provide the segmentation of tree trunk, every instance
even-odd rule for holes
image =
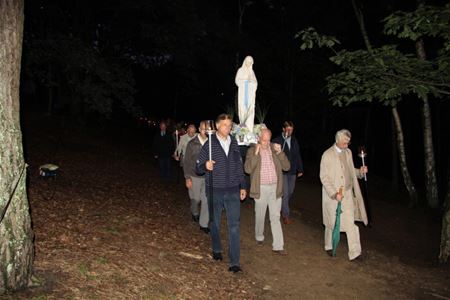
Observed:
[[[422,107],[423,131],[424,139],[424,151],[425,173],[426,199],[429,207],[433,208],[437,208],[439,205],[438,191],[435,166],[434,150],[432,136],[432,129],[431,114],[428,99],[422,99],[423,104]],[[420,39],[415,42],[417,57],[422,60],[426,60],[426,54],[423,41],[424,40]]]
[[[23,27],[23,0],[0,0],[0,136],[0,265],[0,294],[27,286],[31,277],[34,253],[33,242],[33,234],[26,190],[26,165],[24,161],[22,143],[19,114],[19,96],[20,68],[22,49]]]
[[[406,188],[409,194],[410,202],[410,206],[414,206],[417,204],[418,200],[416,189],[411,179],[407,165],[406,158],[406,154],[404,144],[404,137],[401,123],[399,115],[395,105],[392,109],[392,113],[395,125],[398,149],[399,158],[400,162],[400,167],[403,177]]]
[[[397,157],[399,157],[398,146],[398,140],[397,142],[395,131],[396,133],[396,125],[393,119],[392,118],[391,126],[393,134],[391,135],[392,153],[391,178],[392,176],[391,185],[393,190],[397,192],[399,191],[399,170],[398,166]]]
[[[445,198],[444,208],[444,212],[442,221],[441,242],[440,247],[439,262],[443,263],[447,262],[450,255],[450,159],[448,159],[447,178],[447,194]]]
[[[403,130],[401,125],[400,118],[396,106],[392,107],[392,112],[395,124],[397,141],[398,145],[398,151],[400,162],[400,167],[403,177],[405,185],[409,194],[410,200],[410,205],[414,206],[417,204],[418,200],[417,192],[413,183],[410,176],[406,161],[406,154],[404,146]],[[372,54],[372,48],[365,26],[363,15],[361,11],[357,6],[355,0],[352,0],[352,4],[354,11],[355,15],[360,26],[361,33],[367,49]]]

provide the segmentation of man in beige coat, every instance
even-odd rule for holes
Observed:
[[[348,130],[342,129],[336,133],[335,140],[336,143],[323,153],[320,166],[320,179],[322,183],[322,200],[323,222],[325,229],[325,249],[330,255],[332,248],[332,232],[335,224],[336,216],[336,209],[339,201],[342,203],[341,225],[340,230],[346,233],[348,245],[348,256],[351,261],[361,256],[361,249],[359,229],[354,223],[356,221],[362,221],[366,226],[368,221],[363,199],[357,178],[362,178],[367,171],[367,167],[362,167],[359,169],[355,169],[351,151],[347,146],[350,144],[351,134]],[[342,193],[339,192],[341,188]]]
[[[282,171],[286,171],[290,169],[290,163],[282,149],[280,144],[271,144],[271,131],[268,129],[263,129],[259,139],[259,143],[252,147],[247,151],[246,160],[244,166],[246,173],[250,174],[250,197],[254,198],[255,202],[255,238],[258,244],[262,244],[264,240],[264,224],[267,207],[269,207],[269,215],[273,240],[272,248],[274,253],[282,255],[288,254],[284,249],[284,242],[280,219],[280,214],[282,201],[283,187],[283,176]]]

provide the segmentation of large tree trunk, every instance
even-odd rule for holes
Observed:
[[[431,114],[428,100],[429,99],[425,98],[421,100],[423,101],[422,110],[424,144],[425,172],[425,176],[426,196],[428,205],[432,208],[435,208],[439,206],[438,190],[437,183],[435,167],[434,148],[433,146],[432,133]],[[422,38],[416,41],[416,51],[418,58],[422,60],[426,60],[426,54]]]
[[[443,263],[447,262],[448,258],[450,255],[450,159],[448,159],[447,178],[447,194],[445,198],[444,208],[444,212],[442,221],[441,242],[440,247],[439,262]]]
[[[406,158],[406,154],[404,144],[404,137],[401,123],[399,115],[395,105],[392,109],[392,113],[396,130],[396,134],[397,140],[399,159],[400,163],[400,167],[403,177],[405,185],[409,194],[410,202],[410,206],[414,206],[417,204],[418,198],[416,190],[414,185],[411,179],[407,165]]]
[[[26,166],[23,156],[22,139],[19,116],[19,96],[20,68],[22,49],[23,27],[23,0],[0,0],[0,7],[0,179],[0,293],[21,288],[27,285],[31,277],[34,253],[30,214],[26,190]]]

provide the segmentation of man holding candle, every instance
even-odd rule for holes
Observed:
[[[361,249],[359,229],[354,223],[356,221],[362,221],[366,226],[368,222],[363,199],[357,178],[362,178],[368,171],[366,166],[363,166],[359,169],[355,169],[351,151],[347,146],[350,144],[351,134],[348,130],[342,129],[335,134],[335,144],[323,153],[320,166],[320,179],[322,183],[322,201],[323,223],[325,227],[325,250],[330,255],[332,248],[332,234],[336,219],[336,210],[339,202],[341,202],[342,209],[342,213],[340,217],[340,231],[346,233],[348,245],[348,256],[351,261],[358,259],[361,255]],[[339,192],[341,188],[343,192]]]
[[[176,139],[177,145],[176,149],[174,153],[174,159],[178,161],[180,161],[180,166],[183,167],[183,156],[184,156],[186,152],[186,148],[189,141],[196,137],[196,126],[193,124],[189,124],[187,128],[187,133],[183,135],[182,134],[181,138],[178,132],[176,132]]]
[[[193,138],[187,144],[183,161],[183,168],[186,186],[188,190],[191,201],[191,212],[193,220],[199,223],[201,230],[206,233],[210,231],[208,227],[209,217],[205,186],[205,178],[204,174],[200,175],[195,172],[196,165],[196,161],[202,147],[208,139],[206,132],[206,121],[201,121],[199,127],[199,133]],[[199,203],[201,207],[199,212]],[[188,129],[188,135],[189,133],[189,127]]]
[[[204,144],[200,152],[196,163],[197,173],[201,174],[206,173],[206,187],[208,202],[210,213],[210,225],[212,244],[213,259],[217,261],[223,260],[220,233],[220,229],[222,210],[224,209],[226,214],[227,220],[229,243],[228,247],[229,263],[229,271],[235,273],[242,272],[240,265],[240,201],[244,200],[246,196],[246,184],[243,169],[243,164],[239,148],[236,139],[230,135],[232,124],[232,117],[226,114],[222,114],[217,117],[216,122],[217,132],[209,136],[212,137]]]

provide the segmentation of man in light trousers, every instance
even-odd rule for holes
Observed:
[[[357,177],[362,178],[367,171],[367,167],[363,166],[359,169],[355,169],[352,157],[352,153],[348,147],[350,143],[351,134],[347,129],[342,129],[335,134],[335,144],[323,153],[320,165],[320,179],[322,183],[322,200],[323,222],[325,228],[324,241],[326,250],[329,256],[332,250],[332,234],[336,219],[336,210],[339,202],[342,203],[340,219],[341,224],[340,231],[346,233],[348,245],[348,257],[351,261],[361,258],[361,249],[359,229],[354,221],[361,221],[367,226],[367,215],[365,209],[364,203]]]
[[[280,219],[280,212],[282,203],[283,187],[283,176],[282,172],[290,169],[290,162],[281,148],[281,144],[271,144],[271,131],[268,129],[263,129],[259,139],[259,143],[249,149],[247,153],[245,164],[245,171],[250,174],[250,197],[254,198],[255,202],[255,238],[258,245],[262,245],[264,240],[264,224],[267,207],[269,207],[269,215],[273,240],[272,247],[273,253],[283,255],[287,254],[284,248],[284,242],[282,229]]]

